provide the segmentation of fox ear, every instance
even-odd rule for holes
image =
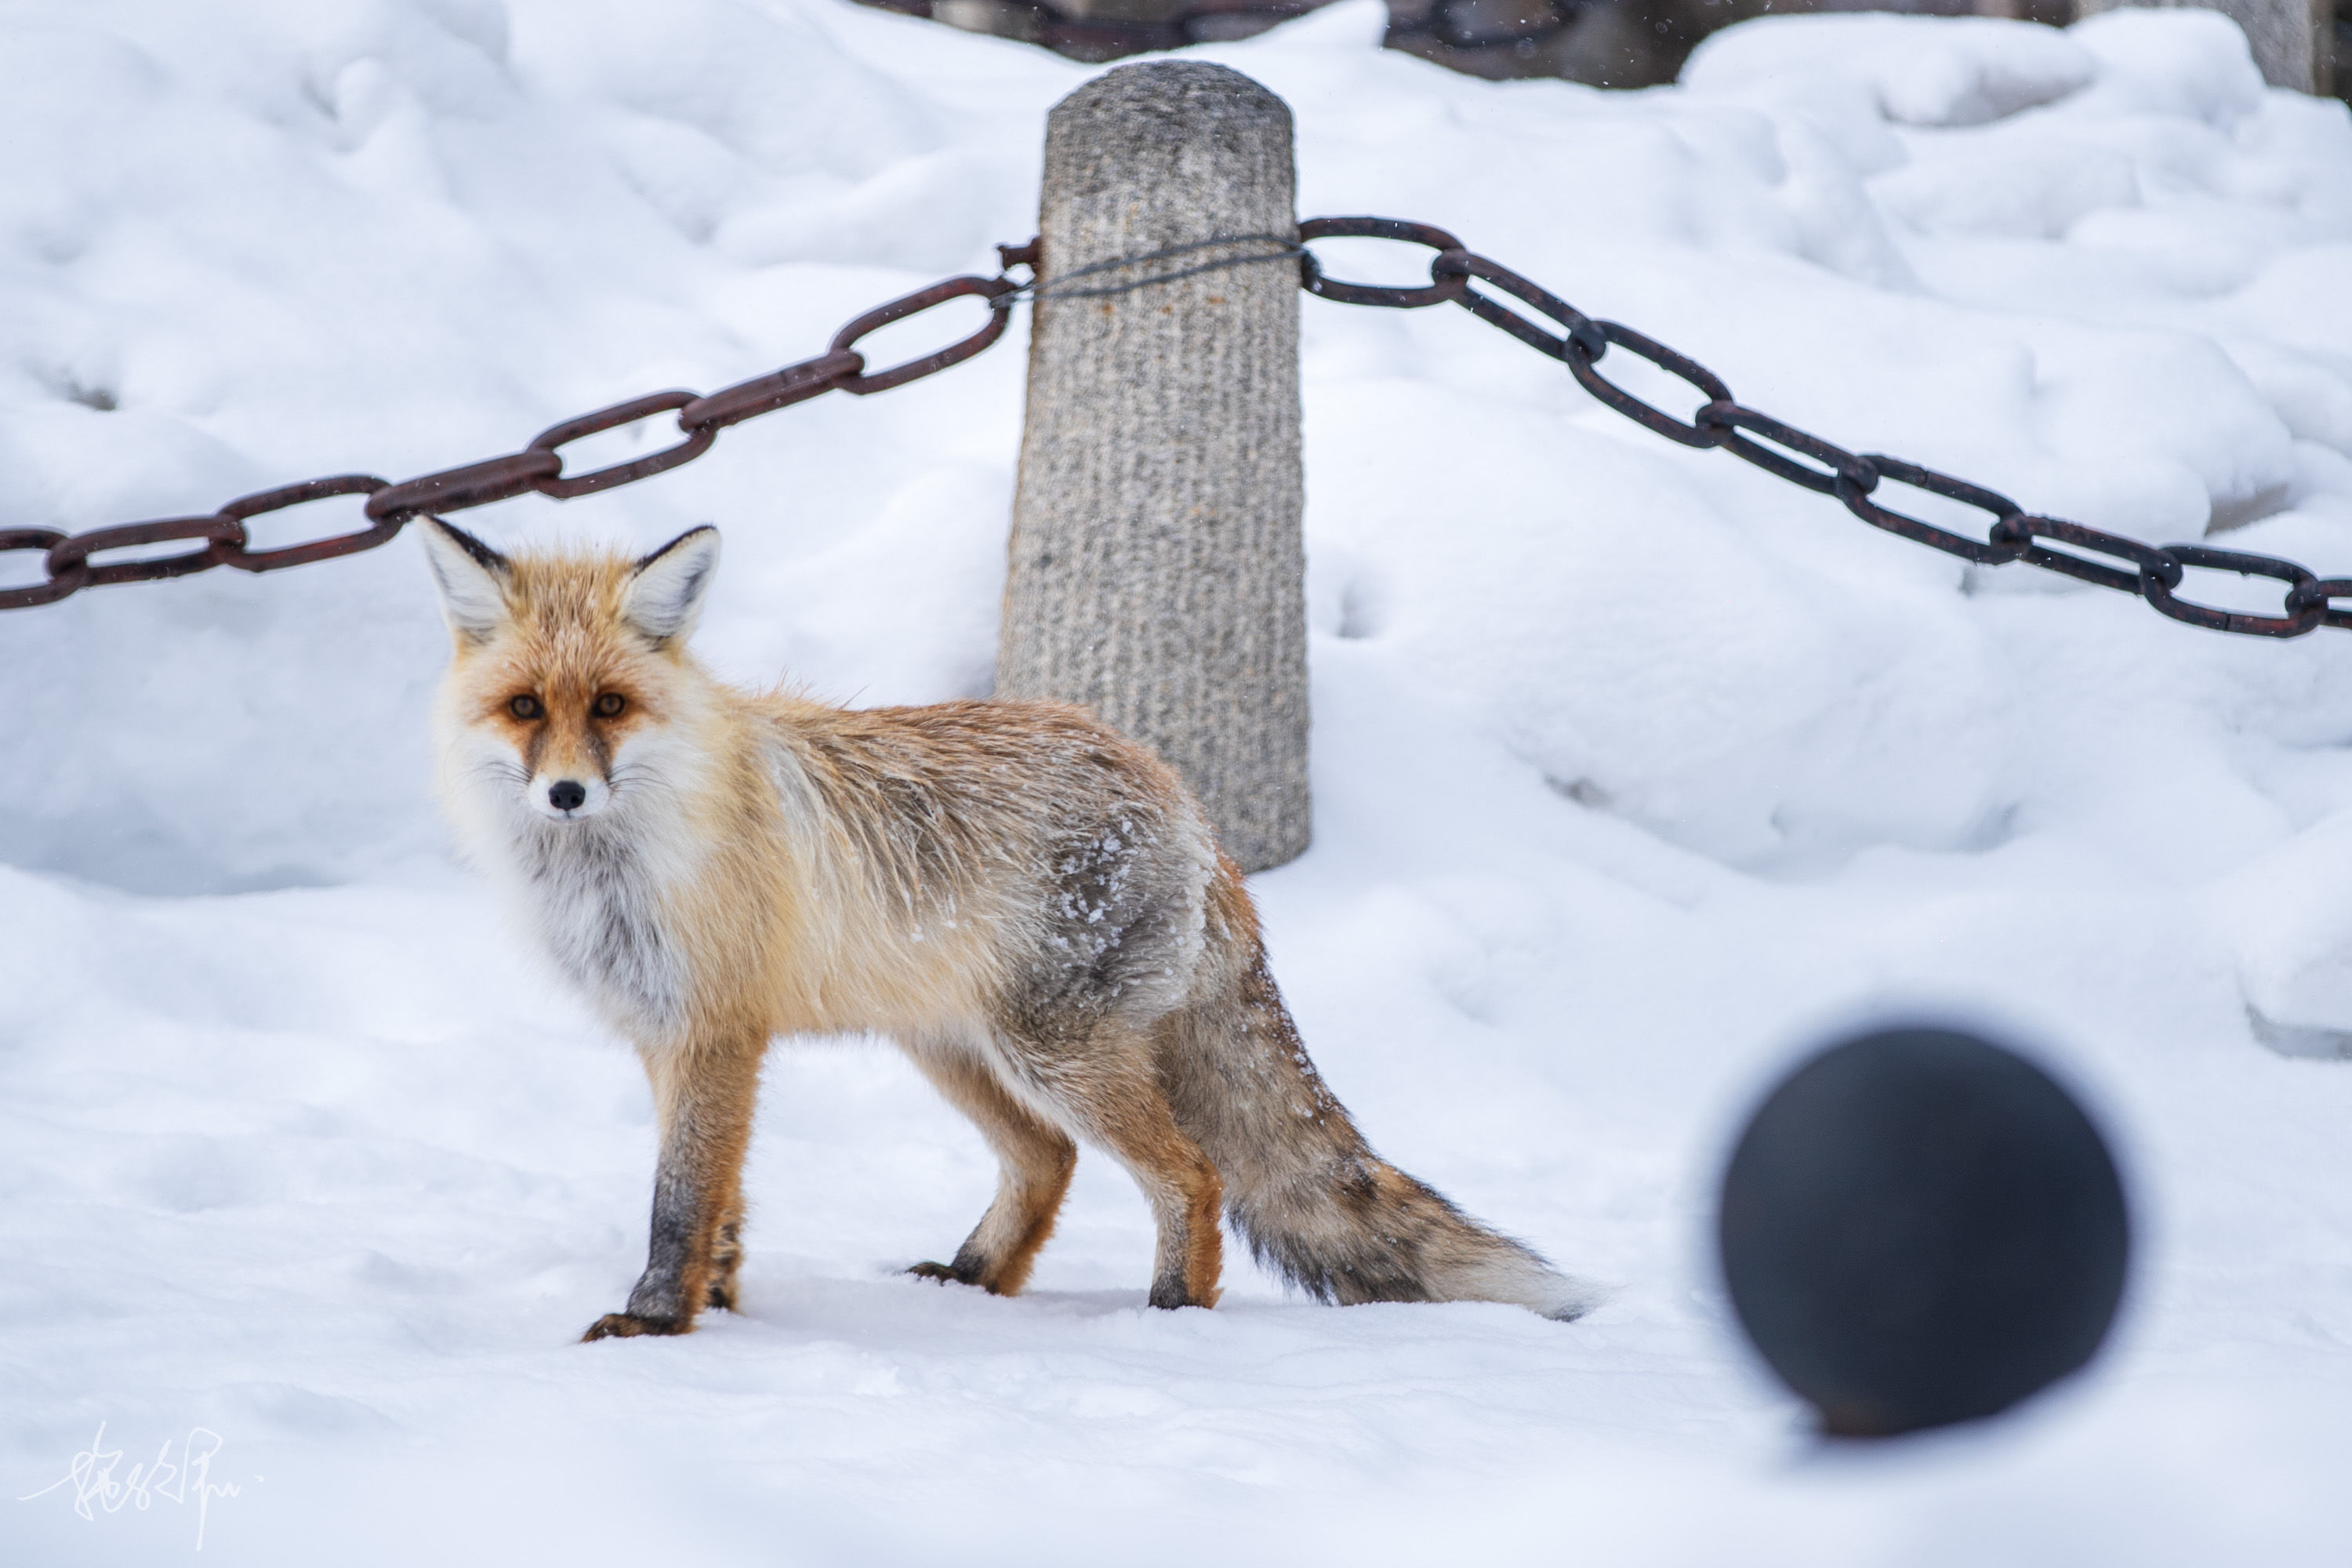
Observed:
[[[622,615],[644,635],[657,644],[686,637],[691,632],[713,577],[719,555],[719,534],[708,525],[693,529],[638,561],[623,598]]]
[[[505,589],[512,577],[510,561],[478,539],[434,517],[426,516],[420,533],[439,593],[444,615],[455,634],[475,642],[485,641],[508,616]]]

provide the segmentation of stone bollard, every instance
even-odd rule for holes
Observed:
[[[1276,867],[1301,853],[1309,838],[1297,264],[1263,239],[1088,273],[1061,286],[1073,289],[1131,282],[1243,255],[1276,256],[1115,294],[1055,297],[1056,280],[1099,263],[1234,236],[1296,237],[1291,115],[1280,99],[1243,75],[1214,64],[1160,61],[1114,69],[1069,95],[1048,116],[1028,391],[995,684],[999,696],[1076,701],[1158,750],[1198,794],[1226,852],[1247,871]]]

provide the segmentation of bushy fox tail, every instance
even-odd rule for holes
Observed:
[[[1160,1061],[1177,1122],[1215,1165],[1223,1183],[1227,1217],[1260,1261],[1318,1300],[1348,1304],[1379,1301],[1488,1300],[1520,1305],[1555,1320],[1573,1320],[1591,1304],[1591,1294],[1521,1244],[1484,1226],[1430,1187],[1376,1156],[1312,1066],[1267,969],[1255,921],[1234,872],[1226,867],[1209,922],[1213,954],[1202,978],[1221,981],[1166,1020]]]

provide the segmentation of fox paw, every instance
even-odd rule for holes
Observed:
[[[952,1282],[971,1285],[980,1283],[975,1277],[950,1265],[929,1261],[917,1263],[906,1270],[908,1275],[941,1283]]]
[[[582,1337],[582,1342],[588,1342],[610,1337],[631,1337],[653,1335],[677,1335],[690,1331],[692,1328],[691,1321],[672,1317],[642,1316],[624,1312],[606,1314],[591,1325]]]

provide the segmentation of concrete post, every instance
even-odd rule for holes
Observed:
[[[1297,265],[1285,259],[1230,267],[1116,295],[1053,299],[1055,279],[1097,263],[1230,236],[1296,236],[1291,115],[1278,97],[1236,71],[1196,61],[1160,61],[1114,69],[1069,95],[1048,116],[1029,383],[996,679],[999,696],[1072,700],[1159,750],[1199,795],[1227,853],[1247,871],[1280,865],[1304,850],[1309,837]],[[1088,274],[1072,288],[1132,280],[1266,247],[1262,242]]]

